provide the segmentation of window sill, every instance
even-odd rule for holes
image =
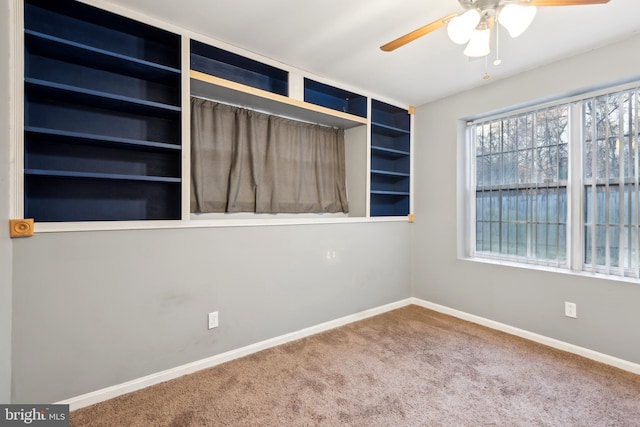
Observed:
[[[209,219],[158,221],[113,221],[85,222],[35,223],[34,229],[35,233],[83,232],[92,231],[144,230],[163,229],[214,228],[223,227],[245,227],[268,226],[311,225],[352,223],[397,222],[407,222],[407,216],[399,217],[342,217],[320,218],[280,218],[258,219]]]
[[[620,282],[638,284],[640,279],[629,277],[625,277],[595,272],[571,270],[572,269],[534,264],[528,264],[496,259],[476,257],[458,257],[459,260],[485,264],[489,264],[533,270],[583,277],[588,278],[604,280],[608,280]]]

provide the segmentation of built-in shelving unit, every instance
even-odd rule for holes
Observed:
[[[276,94],[237,83],[196,71],[191,69],[191,95],[252,109],[303,121],[318,123],[345,129],[366,124],[368,119],[361,117]]]
[[[238,83],[268,92],[288,97],[288,72],[277,68],[225,50],[196,41],[191,39],[191,69],[226,80]]]
[[[410,207],[411,137],[411,123],[410,116],[407,110],[372,99],[371,112],[371,154],[370,197],[370,216],[405,216],[409,214]]]
[[[23,216],[39,222],[133,221],[142,220],[180,220],[185,214],[184,180],[189,174],[183,153],[183,138],[189,133],[183,103],[188,94],[294,119],[347,129],[347,184],[357,217],[404,216],[410,214],[411,170],[411,121],[407,110],[310,78],[303,73],[279,68],[266,59],[262,63],[257,55],[246,56],[176,34],[75,0],[24,0],[24,163],[22,168]],[[182,61],[181,46],[189,46],[189,78],[183,77],[187,63]]]
[[[306,78],[304,78],[304,101],[313,104],[365,118],[367,117],[367,97],[360,95]]]
[[[192,40],[190,58],[191,95],[262,111],[303,121],[318,123],[345,129],[366,124],[366,97],[307,79],[304,80],[305,90],[305,101],[290,97],[288,91],[289,72],[197,41]]]
[[[24,161],[24,216],[40,222],[118,220],[181,219],[181,95],[180,36],[74,1],[25,0]]]

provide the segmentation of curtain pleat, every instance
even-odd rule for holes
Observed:
[[[192,98],[191,203],[191,211],[196,213],[215,212],[303,213],[348,212],[343,130],[301,122],[202,99]]]

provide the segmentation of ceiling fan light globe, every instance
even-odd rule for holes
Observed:
[[[477,29],[473,31],[471,38],[464,51],[464,55],[471,57],[482,57],[488,55],[490,52],[490,29],[488,28],[486,29]]]
[[[480,13],[475,9],[471,9],[466,12],[453,18],[447,25],[447,31],[450,38],[455,44],[464,44],[469,41],[474,30],[480,21]]]
[[[522,34],[530,25],[535,17],[537,10],[535,6],[525,6],[514,4],[506,4],[501,10],[498,17],[498,20],[501,25],[506,28],[512,38],[515,38]]]

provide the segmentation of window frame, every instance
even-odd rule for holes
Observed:
[[[621,84],[603,86],[596,90],[583,91],[579,93],[555,98],[544,102],[533,102],[524,107],[505,109],[493,114],[474,116],[460,122],[459,133],[461,151],[458,161],[458,175],[462,185],[458,186],[460,207],[463,211],[458,229],[463,231],[459,244],[458,258],[480,262],[554,271],[558,272],[601,277],[614,280],[637,282],[640,277],[640,267],[631,270],[632,274],[616,274],[609,269],[586,263],[587,243],[585,239],[586,219],[587,181],[584,174],[585,133],[583,123],[583,103],[600,96],[613,95],[627,91],[634,91],[640,95],[640,81],[635,79]],[[508,118],[560,105],[568,105],[568,170],[566,186],[567,212],[566,221],[566,262],[562,265],[555,265],[544,260],[520,258],[503,254],[493,255],[479,252],[476,247],[476,214],[476,151],[475,128],[479,124]],[[640,144],[640,128],[635,128],[634,132],[636,136],[636,144]],[[640,224],[634,224],[637,229]],[[635,120],[640,124],[640,119]],[[636,199],[635,204],[640,204]]]
[[[483,119],[469,125],[468,137],[472,140],[469,144],[472,154],[474,170],[471,177],[474,187],[471,204],[476,209],[478,192],[487,193],[492,200],[496,192],[499,212],[497,221],[492,217],[478,219],[476,210],[472,216],[475,238],[471,243],[471,253],[475,256],[485,258],[495,258],[503,260],[559,267],[565,267],[567,263],[567,252],[568,242],[565,238],[563,250],[565,254],[564,261],[534,256],[540,245],[537,241],[539,226],[547,227],[556,225],[556,234],[559,234],[561,225],[565,229],[564,234],[568,237],[568,208],[562,223],[560,212],[556,216],[556,221],[540,221],[538,215],[533,213],[542,196],[548,201],[548,194],[555,189],[557,196],[564,187],[565,203],[568,196],[568,176],[563,179],[560,175],[560,164],[556,155],[556,178],[551,181],[545,179],[540,182],[533,164],[536,152],[547,149],[551,150],[554,145],[540,145],[536,144],[537,119],[540,114],[547,114],[553,109],[557,111],[567,108],[567,127],[570,125],[568,114],[570,110],[567,104],[561,102],[544,108],[521,112],[517,112],[496,118]],[[499,127],[500,143],[503,147],[505,131],[504,123],[515,121],[518,129],[524,118],[525,129],[532,134],[523,138],[525,141],[530,138],[530,142],[523,147],[516,144],[508,150],[500,149],[500,183],[493,184],[493,159],[490,160],[490,183],[478,186],[476,180],[478,176],[477,166],[479,157],[484,164],[483,158],[496,156],[493,152],[477,154],[477,128],[482,127],[489,128],[490,140],[493,136],[493,126]],[[516,247],[517,245],[518,225],[525,226],[525,255],[515,254],[501,251],[504,239],[500,238],[498,244],[500,251],[493,251],[493,241],[490,237],[490,247],[488,251],[479,250],[477,246],[477,222],[489,225],[491,235],[494,224],[498,226],[498,233],[501,237],[506,226],[516,225]],[[517,170],[512,183],[504,180],[504,154],[524,152],[526,151],[531,161],[526,182],[519,182]],[[522,219],[503,219],[504,192],[521,192],[527,195],[526,204],[532,216]],[[546,237],[545,252],[550,248],[548,237]],[[556,253],[560,248],[560,240],[556,238]],[[555,145],[558,153],[561,145],[559,138]],[[567,136],[567,152],[570,136]],[[531,196],[530,194],[539,191],[538,195]],[[544,126],[547,128],[547,119]]]

